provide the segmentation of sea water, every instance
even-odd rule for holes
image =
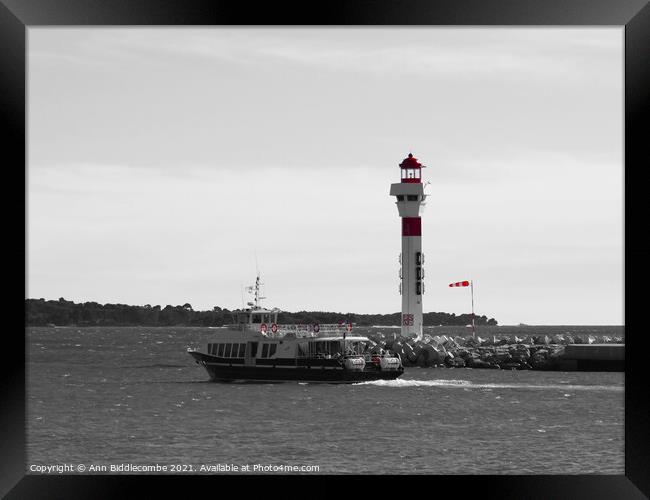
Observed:
[[[463,368],[408,368],[398,380],[354,384],[270,383],[209,383],[207,373],[186,353],[186,347],[197,347],[219,335],[219,328],[27,328],[26,430],[27,434],[27,473],[35,473],[35,467],[62,464],[84,464],[87,473],[133,473],[133,466],[166,466],[169,473],[218,473],[287,471],[287,466],[301,467],[304,473],[526,474],[624,474],[624,374],[608,372],[555,372],[469,369]],[[621,330],[602,327],[592,335],[621,336]],[[593,327],[559,327],[572,335]],[[558,333],[558,327],[535,327],[551,334]]]

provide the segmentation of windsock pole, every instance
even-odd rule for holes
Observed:
[[[471,280],[470,283],[471,294],[472,310],[472,324],[473,338],[475,338],[475,321],[474,308],[473,289],[473,280]]]
[[[474,310],[473,287],[473,280],[467,281],[469,280],[464,280],[464,281],[452,283],[449,284],[449,287],[465,287],[469,286],[471,290],[471,301],[472,309],[471,316],[472,324],[471,322],[472,330],[472,334],[475,338],[475,317]]]

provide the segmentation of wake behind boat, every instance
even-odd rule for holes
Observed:
[[[207,371],[212,381],[292,381],[350,383],[377,380],[394,380],[404,372],[400,356],[382,348],[365,336],[352,336],[352,323],[320,325],[281,325],[277,323],[279,309],[266,309],[260,306],[260,278],[258,274],[254,288],[255,300],[247,304],[252,307],[233,312],[233,324],[216,334],[214,339],[206,345],[204,350],[188,349],[188,353]]]

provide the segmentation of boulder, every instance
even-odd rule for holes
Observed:
[[[558,359],[562,357],[565,353],[565,346],[555,346],[551,351],[549,357],[550,358],[554,359]]]
[[[466,340],[465,338],[460,336],[457,336],[453,338],[453,339],[456,345],[461,346],[461,347],[466,345]]]
[[[432,345],[427,345],[422,349],[422,353],[426,352],[428,366],[433,366],[444,363],[445,356],[440,354]]]
[[[488,362],[481,359],[476,359],[470,357],[470,358],[466,359],[465,362],[467,367],[472,368],[491,368],[492,364]]]
[[[407,361],[412,364],[415,364],[420,350],[419,348],[417,353],[413,346],[409,343],[404,343],[402,348],[404,355],[402,359],[406,358]]]
[[[448,356],[445,359],[445,364],[450,367],[465,367],[465,362],[462,358],[458,357],[454,357]]]
[[[421,367],[425,367],[429,366],[428,361],[428,352],[429,351],[421,350],[415,362],[415,365]]]
[[[465,340],[464,347],[471,347],[475,348],[479,346],[480,345],[477,339],[473,338],[474,337],[470,337]]]
[[[529,365],[531,368],[539,370],[550,369],[554,363],[552,359],[540,356],[532,357],[529,361]]]
[[[499,363],[501,368],[504,369],[510,369],[517,370],[522,369],[524,368],[522,364],[523,363],[512,361],[507,361],[509,362]]]

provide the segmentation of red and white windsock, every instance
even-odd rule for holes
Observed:
[[[459,282],[451,283],[450,282],[449,287],[470,287],[471,293],[471,299],[472,311],[471,315],[472,321],[472,325],[471,323],[472,328],[473,336],[475,336],[475,318],[474,309],[473,286],[473,281],[469,280]]]
[[[405,337],[421,337],[423,327],[422,296],[424,292],[424,255],[421,244],[422,227],[420,214],[425,203],[426,195],[422,181],[422,170],[424,166],[410,153],[399,165],[401,174],[400,182],[391,184],[390,195],[395,197],[399,216],[401,220],[401,247],[400,262],[401,266],[399,274],[402,301],[401,335]]]

